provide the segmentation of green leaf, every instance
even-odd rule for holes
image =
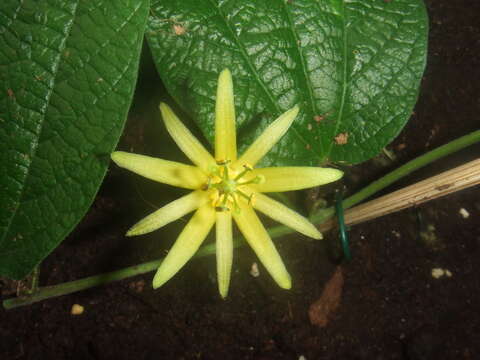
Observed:
[[[39,1],[29,0],[3,0],[0,14],[0,274],[17,279],[24,277],[61,242],[86,212],[95,195],[109,163],[109,154],[118,141],[131,101],[137,76],[139,57],[149,6],[149,0],[102,0],[96,1],[62,0]]]
[[[358,163],[373,157],[397,135],[409,118],[417,98],[420,79],[424,70],[427,45],[427,18],[424,5],[421,0],[244,0],[174,0],[168,1],[154,0],[148,23],[147,38],[153,53],[157,68],[169,92],[196,121],[209,141],[213,141],[213,120],[216,80],[218,73],[224,68],[229,67],[233,72],[240,143],[244,148],[269,123],[276,117],[296,104],[300,105],[301,113],[288,133],[265,160],[264,164],[316,164],[330,162]]]

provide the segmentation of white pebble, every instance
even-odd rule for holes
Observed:
[[[260,274],[257,263],[255,262],[254,262],[251,267],[250,271],[250,275],[254,277],[258,277]]]
[[[461,208],[459,211],[459,214],[465,219],[469,218],[470,214],[469,213],[465,208]]]
[[[448,277],[452,277],[452,273],[447,269],[437,268],[433,268],[431,272],[432,277],[436,279],[438,279],[445,276]]]
[[[399,231],[393,230],[391,231],[394,236],[398,239],[401,238],[401,235]]]
[[[84,310],[84,307],[78,304],[74,304],[71,309],[71,315],[75,315],[74,316],[83,314]]]

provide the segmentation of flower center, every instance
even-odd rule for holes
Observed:
[[[217,191],[214,194],[212,203],[216,210],[217,211],[230,211],[232,206],[237,213],[241,210],[238,204],[239,197],[243,197],[250,205],[253,200],[253,193],[249,195],[246,194],[240,189],[243,185],[259,183],[263,180],[261,177],[257,176],[247,180],[244,178],[248,173],[252,171],[252,167],[246,164],[243,165],[243,170],[238,174],[229,167],[230,160],[226,160],[222,161],[217,161],[217,166],[212,170],[207,182],[202,189],[206,191],[212,189]]]

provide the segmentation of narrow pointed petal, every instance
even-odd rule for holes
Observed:
[[[127,232],[126,236],[134,236],[149,233],[162,227],[169,223],[174,221],[198,208],[204,204],[209,200],[208,193],[201,190],[196,190],[164,206],[141,220],[137,223]]]
[[[309,167],[272,167],[270,168],[258,168],[253,170],[251,175],[263,177],[265,180],[258,184],[254,184],[248,185],[257,192],[279,192],[303,189],[322,185],[333,182],[339,179],[343,176],[343,172],[339,170],[331,168]]]
[[[237,157],[236,150],[236,140],[235,117],[234,99],[232,77],[229,70],[225,69],[219,74],[216,102],[215,125],[215,159],[219,161],[222,160],[228,160],[235,161]]]
[[[207,176],[198,168],[193,166],[161,159],[138,154],[130,153],[121,151],[117,151],[111,154],[111,159],[119,166],[140,175],[155,181],[179,187],[190,189],[198,189],[207,182]]]
[[[254,142],[236,162],[236,166],[241,166],[245,164],[248,164],[253,167],[280,139],[287,131],[298,114],[299,108],[297,105],[284,113],[265,129],[265,130]]]
[[[218,286],[220,294],[223,298],[227,298],[230,281],[232,264],[233,252],[232,229],[232,220],[231,213],[228,211],[216,213],[216,254],[217,272]]]
[[[199,141],[178,118],[169,106],[164,103],[160,103],[160,110],[167,130],[178,146],[193,163],[205,171],[208,171],[210,166],[215,164],[215,160],[212,156]]]
[[[315,239],[321,239],[322,235],[308,219],[277,201],[272,199],[271,198],[260,193],[255,193],[254,198],[253,205],[255,209],[261,212],[274,220],[279,222],[305,235]]]
[[[153,288],[157,288],[161,286],[176,274],[196,252],[212,228],[215,221],[215,211],[211,205],[207,204],[199,208],[187,224],[181,233],[158,269],[153,281]]]
[[[247,206],[242,207],[240,212],[232,214],[240,230],[249,244],[257,255],[259,259],[279,286],[285,289],[291,289],[291,278],[285,267],[283,262],[270,237],[252,208]]]

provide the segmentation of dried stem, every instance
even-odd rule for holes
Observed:
[[[416,206],[423,203],[475,185],[480,184],[480,159],[476,159],[463,165],[447,171],[394,192],[350,209],[345,212],[345,223],[350,226],[374,219],[409,207]],[[335,224],[334,218],[327,221],[320,225],[320,231],[324,232],[330,230]]]

